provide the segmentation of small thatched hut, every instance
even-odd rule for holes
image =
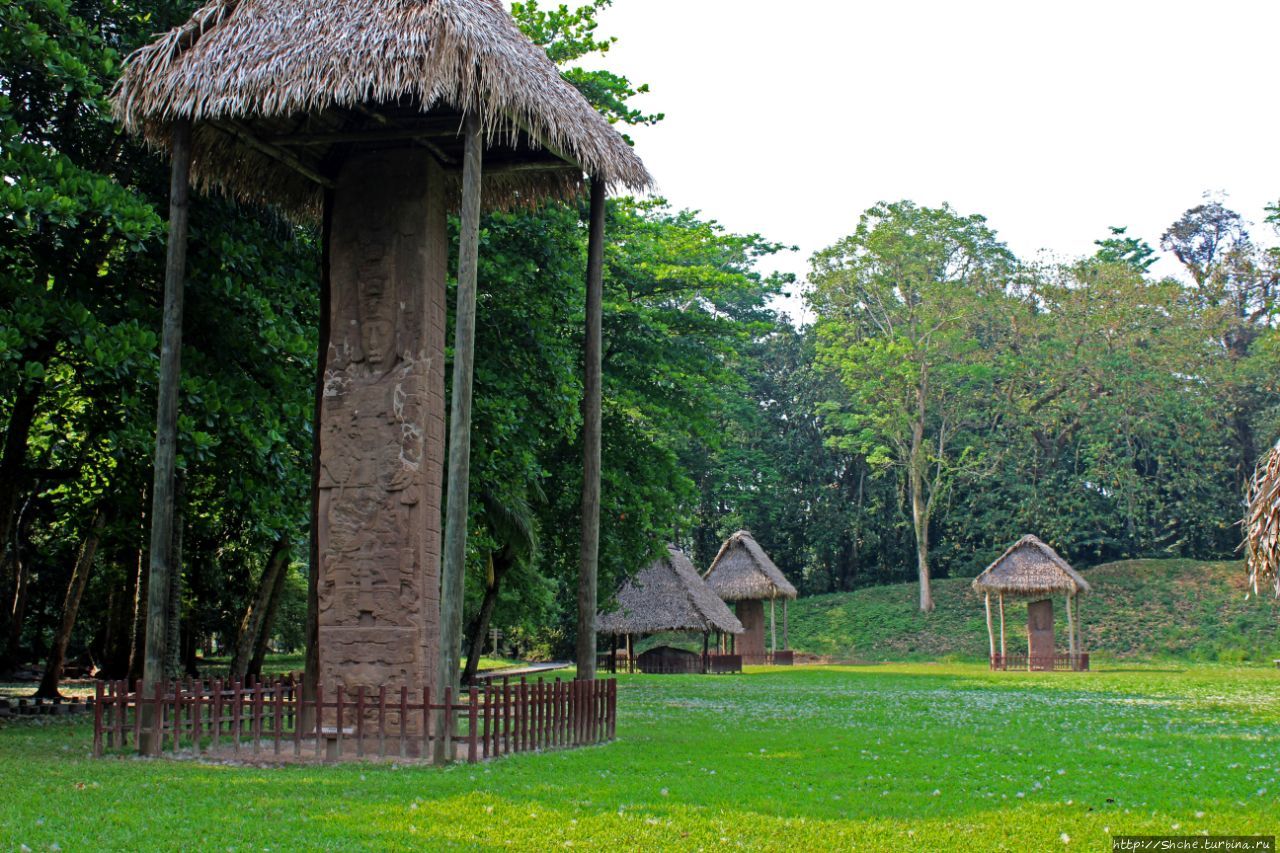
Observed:
[[[744,663],[765,663],[778,652],[775,603],[780,598],[783,603],[783,649],[789,646],[787,602],[797,597],[797,590],[785,577],[748,531],[740,530],[726,539],[705,575],[706,583],[723,601],[735,604],[736,614],[744,627],[743,635],[735,640],[735,651],[742,655]],[[766,656],[764,632],[764,601],[769,601],[769,619],[770,637]]]
[[[723,602],[712,591],[697,573],[689,559],[679,548],[669,545],[666,556],[655,561],[626,582],[618,593],[616,607],[610,612],[597,615],[598,632],[612,636],[615,655],[619,637],[626,637],[629,660],[631,637],[666,632],[694,632],[702,634],[704,643],[703,664],[705,669],[710,633],[740,634],[744,627]]]
[[[167,604],[174,453],[189,189],[192,185],[322,223],[320,370],[316,379],[318,464],[315,522],[320,556],[310,604],[319,621],[308,628],[307,691],[314,692],[318,676],[327,686],[438,688],[457,682],[464,584],[479,221],[482,210],[590,194],[586,311],[582,593],[579,616],[589,627],[596,610],[594,586],[599,507],[601,286],[606,189],[644,190],[651,178],[627,142],[519,28],[500,0],[211,0],[176,28],[131,55],[112,99],[117,120],[172,157],[170,229],[161,360],[152,542],[149,624],[163,626]],[[450,209],[459,212],[455,337],[446,465],[445,341]],[[164,631],[148,631],[144,682],[155,683],[162,658]],[[594,653],[579,675],[591,677]]]
[[[1060,593],[1066,597],[1069,640],[1069,656],[1063,663],[1071,669],[1088,670],[1088,655],[1083,648],[1078,596],[1092,591],[1088,582],[1048,545],[1033,535],[1027,535],[1016,542],[974,580],[972,586],[984,596],[992,669],[1009,669],[1011,661],[1005,646],[1004,601],[1006,596],[1028,599],[1028,650],[1026,665],[1031,670],[1053,670],[1060,661],[1055,653],[1053,605],[1050,596]],[[998,595],[1000,651],[997,655],[990,600],[992,594]],[[1015,666],[1022,663],[1014,659]]]

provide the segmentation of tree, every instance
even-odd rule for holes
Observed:
[[[1246,488],[1258,457],[1255,435],[1255,415],[1266,405],[1258,388],[1258,377],[1250,360],[1255,345],[1271,324],[1280,290],[1280,260],[1274,252],[1263,251],[1252,243],[1242,216],[1215,200],[1188,209],[1162,236],[1161,247],[1175,255],[1192,278],[1192,293],[1201,311],[1216,317],[1216,337],[1225,357],[1219,360],[1215,378],[1221,389],[1222,402],[1229,413],[1237,451],[1235,478],[1238,491]]]
[[[1128,264],[1140,273],[1146,273],[1156,261],[1155,250],[1145,241],[1138,238],[1127,236],[1127,227],[1110,227],[1110,236],[1094,242],[1099,248],[1095,255],[1098,260],[1107,263]]]
[[[921,611],[931,611],[929,531],[933,511],[956,468],[971,460],[971,448],[956,445],[956,439],[973,415],[990,377],[989,356],[978,340],[991,295],[1002,293],[1014,259],[980,215],[960,216],[948,206],[932,210],[904,201],[877,205],[864,213],[854,234],[813,257],[810,302],[818,317],[819,362],[837,377],[845,395],[829,404],[827,415],[835,446],[864,452],[873,465],[895,468],[903,477],[912,514]]]

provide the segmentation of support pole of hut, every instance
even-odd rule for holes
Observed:
[[[1073,601],[1074,595],[1069,592],[1066,597],[1066,605],[1068,625],[1069,653],[1072,667],[1074,665],[1075,657],[1077,650],[1075,627],[1075,621],[1073,615]]]
[[[990,656],[992,662],[994,662],[995,654],[995,643],[989,591],[984,594],[984,601],[986,620],[986,625],[988,629]]]
[[[1005,628],[1004,604],[1003,593],[999,593],[999,610],[1000,632],[1000,652],[1002,660],[1007,659]]]
[[[776,651],[776,611],[775,607],[776,595],[770,599],[770,655],[774,654]]]
[[[147,616],[144,652],[143,693],[148,696],[163,678],[169,605],[169,591],[174,565],[173,545],[174,541],[176,438],[180,379],[184,291],[189,205],[189,183],[191,156],[191,121],[179,118],[173,125],[169,229],[166,261],[155,453],[153,477],[149,578],[147,590]],[[144,738],[140,751],[157,754],[162,740],[152,734],[154,705],[144,703],[142,727]]]
[[[1076,607],[1076,619],[1077,641],[1077,654],[1081,655],[1085,654],[1085,647],[1083,635],[1083,623],[1081,603],[1077,596]]]
[[[442,573],[440,619],[440,671],[437,679],[438,695],[443,696],[446,687],[458,688],[469,492],[469,467],[479,228],[482,173],[482,144],[479,115],[473,111],[464,118],[463,129],[465,140],[460,223],[453,379],[449,436],[448,481]],[[436,761],[444,761],[444,728],[446,715],[442,713],[437,719]]]
[[[591,180],[586,301],[586,318],[584,358],[583,445],[583,472],[576,656],[577,678],[589,680],[595,677],[596,653],[595,621],[597,604],[601,463],[602,397],[602,290],[606,183],[597,176]]]
[[[704,674],[709,673],[709,658],[710,654],[709,645],[709,631],[704,631],[704,637],[702,661],[702,670]]]
[[[789,632],[788,609],[788,598],[783,598],[783,646],[784,650],[790,648],[789,643]]]

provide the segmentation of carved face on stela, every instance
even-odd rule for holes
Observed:
[[[394,252],[387,223],[376,220],[359,229],[360,260],[357,270],[358,314],[359,318],[361,359],[372,373],[382,375],[394,367],[397,357],[397,311],[393,263]]]

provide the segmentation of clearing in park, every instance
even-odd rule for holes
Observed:
[[[1110,850],[1110,834],[1275,833],[1280,812],[1280,671],[1217,665],[1119,665],[1090,673],[990,672],[986,664],[893,664],[873,667],[751,668],[741,676],[620,676],[618,741],[595,749],[514,756],[495,763],[439,769],[415,766],[355,765],[259,768],[180,761],[89,758],[86,724],[51,717],[49,726],[0,728],[0,778],[5,779],[0,838],[38,850],[180,845],[185,838],[205,849],[417,849],[447,846],[619,849],[843,849],[900,850]]]

